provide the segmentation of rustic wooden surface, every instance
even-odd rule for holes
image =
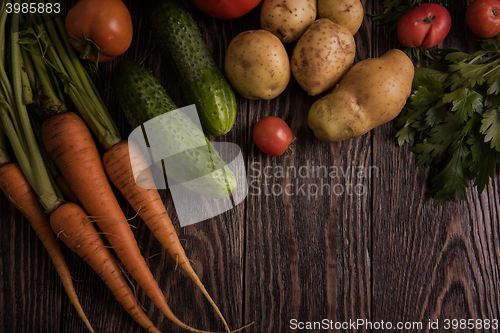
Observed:
[[[467,329],[445,330],[442,324],[445,319],[500,319],[500,183],[498,171],[483,194],[469,188],[464,199],[435,207],[429,195],[430,180],[435,172],[432,168],[415,167],[416,157],[407,146],[397,147],[392,123],[384,125],[359,138],[339,143],[320,143],[306,125],[307,111],[315,98],[308,97],[293,79],[288,88],[280,97],[270,101],[248,101],[238,96],[238,115],[233,131],[217,140],[236,143],[242,148],[249,179],[263,191],[282,188],[287,184],[304,185],[328,183],[337,189],[355,186],[363,195],[340,194],[307,196],[298,191],[290,195],[257,195],[255,187],[250,187],[247,199],[235,208],[215,218],[184,228],[179,226],[169,191],[162,193],[186,250],[198,274],[233,328],[254,321],[254,325],[245,332],[291,332],[290,321],[320,321],[324,319],[342,323],[363,319],[372,323],[423,322],[424,329],[400,329],[399,332],[495,332],[491,329]],[[47,254],[26,220],[1,195],[0,200],[0,332],[33,333],[86,332],[84,325],[68,301]],[[173,311],[182,320],[196,328],[221,331],[222,325],[201,294],[161,247],[138,217],[131,220],[139,244]],[[96,275],[81,259],[66,250],[66,255],[81,302],[97,332],[139,332],[143,331],[120,306]],[[133,44],[123,57],[139,61],[156,74],[176,103],[182,105],[177,87],[169,68],[150,33],[145,2],[125,0],[133,16],[135,29]],[[252,144],[251,130],[258,119],[270,115],[280,116],[289,124],[297,137],[293,155],[272,158],[262,153]],[[259,7],[243,18],[230,21],[217,20],[204,15],[187,2],[198,21],[209,48],[221,66],[226,48],[232,38],[242,31],[259,28]],[[366,16],[363,25],[356,36],[357,50],[356,61],[380,55],[397,45],[393,35]],[[467,1],[456,1],[450,8],[453,21],[452,31],[442,45],[471,50],[476,47],[475,37],[466,29],[463,17]],[[124,135],[130,131],[118,109],[109,84],[114,62],[100,68],[100,83],[104,98]],[[277,166],[301,168],[323,166],[345,171],[336,177],[291,175],[283,177],[276,175]],[[164,332],[181,332],[155,309],[141,290],[137,290],[138,298],[157,327]],[[382,0],[362,0],[366,13],[380,13]],[[349,326],[344,332],[369,332],[377,329]],[[427,329],[428,320],[440,320],[441,329]],[[128,217],[135,214],[125,201],[119,198]],[[372,173],[361,175],[357,171],[360,167],[371,168]],[[269,177],[255,178],[267,165]],[[74,1],[65,1],[63,11]],[[317,329],[310,332],[338,332]]]

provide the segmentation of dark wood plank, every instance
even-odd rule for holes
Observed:
[[[435,174],[434,168],[416,167],[416,155],[410,152],[408,145],[399,148],[394,138],[395,132],[391,123],[374,130],[373,160],[382,170],[380,181],[373,184],[374,194],[372,231],[373,309],[372,322],[398,322],[423,323],[423,331],[414,326],[404,332],[428,331],[429,320],[440,320],[439,332],[445,332],[444,320],[495,319],[500,318],[499,269],[499,244],[498,240],[499,218],[499,193],[498,174],[480,196],[474,188],[468,189],[465,199],[435,207],[430,196],[431,186],[430,181]],[[452,30],[440,47],[451,47],[472,51],[477,48],[476,39],[468,30],[463,19],[467,3],[461,2],[453,5],[450,10],[453,22]],[[375,40],[374,56],[379,56],[397,44],[395,38]],[[392,35],[383,27],[374,26],[376,35]],[[466,330],[462,328],[459,332],[482,332],[482,329]],[[375,10],[381,11],[381,3],[375,2]]]
[[[1,221],[0,228],[0,331],[7,332],[57,332],[59,327],[59,321],[62,315],[61,297],[62,289],[57,274],[47,253],[28,222],[21,213],[15,210],[3,195],[0,200]],[[76,316],[76,310],[72,313]]]

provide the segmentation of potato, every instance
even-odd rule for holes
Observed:
[[[319,18],[327,18],[335,22],[348,28],[353,35],[355,35],[359,29],[363,21],[364,14],[364,10],[360,0],[318,0],[318,14]]]
[[[265,30],[249,30],[241,33],[234,38],[228,46],[225,58],[225,73],[228,80],[234,89],[245,98],[253,100],[258,99],[263,99],[267,100],[275,98],[283,92],[289,83],[291,75],[290,63],[288,55],[282,42],[273,34]]]
[[[290,43],[298,40],[311,24],[315,21],[317,14],[317,4],[316,0],[264,0],[262,5],[260,19],[262,29],[268,30],[274,34],[284,43]]]
[[[292,73],[299,84],[309,95],[314,96],[331,89],[351,67],[354,61],[356,48],[354,38],[347,28],[335,23],[328,19],[319,19],[313,23],[299,40],[294,49],[291,58],[291,65]]]
[[[354,65],[346,74],[332,91],[314,103],[309,110],[308,119],[308,124],[318,139],[324,141],[339,141],[361,136],[374,128],[390,121],[400,113],[411,92],[411,87],[414,74],[414,65],[402,50],[393,49],[378,58],[366,59]]]

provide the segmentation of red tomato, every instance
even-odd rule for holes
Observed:
[[[434,3],[426,3],[416,7],[402,17],[398,23],[397,30],[397,35],[400,42],[405,46],[414,48],[417,47],[430,48],[442,42],[450,30],[451,26],[451,17],[448,11],[441,5]]]
[[[68,11],[65,21],[65,26],[70,40],[78,51],[82,53],[82,58],[87,58],[91,61],[95,62],[95,56],[98,55],[98,62],[104,62],[109,61],[122,54],[128,49],[132,41],[133,29],[131,16],[129,11],[125,4],[120,0],[80,0]]]
[[[280,118],[273,116],[267,116],[258,121],[253,130],[253,139],[257,147],[266,154],[273,156],[279,156],[284,153],[293,141],[293,133],[287,124]]]
[[[216,18],[225,19],[231,19],[238,18],[248,13],[256,7],[262,0],[191,0],[194,5],[199,9],[205,13]]]
[[[490,38],[500,34],[500,1],[496,0],[473,0],[467,8],[465,15],[466,23],[469,28],[476,36],[484,38]]]

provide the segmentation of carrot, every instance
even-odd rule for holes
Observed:
[[[5,195],[9,200],[25,217],[30,223],[36,234],[46,249],[51,259],[60,278],[64,288],[71,302],[91,333],[94,331],[82,308],[75,290],[70,273],[58,241],[50,226],[49,217],[45,212],[36,194],[27,180],[18,164],[14,163],[10,163],[0,167],[0,186]]]
[[[121,271],[113,256],[104,243],[100,235],[82,207],[74,203],[68,202],[58,208],[50,217],[50,225],[52,229],[63,242],[89,264],[106,284],[116,298],[137,323],[138,323],[149,332],[158,333],[159,331],[143,311]]]
[[[127,270],[163,314],[176,325],[193,332],[207,332],[190,327],[175,316],[166,302],[165,298],[144,259],[140,251],[132,231],[107,179],[99,153],[88,128],[83,120],[73,112],[66,112],[51,117],[43,122],[41,128],[41,135],[44,147],[60,170],[70,187],[99,228],[105,234],[108,241]]]
[[[101,167],[97,165],[95,153],[92,153],[92,166],[87,169],[82,164],[81,160],[76,160],[71,157],[72,154],[81,154],[73,147],[69,147],[62,138],[60,142],[64,148],[55,155],[66,153],[67,147],[74,151],[69,158],[62,158],[56,155],[55,159],[64,159],[58,165],[59,169],[66,168],[67,164],[72,164],[71,168],[78,164],[73,175],[73,180],[66,176],[67,171],[61,170],[64,177],[86,210],[93,215],[100,215],[109,221],[99,221],[98,226],[112,232],[117,232],[115,237],[107,236],[110,243],[114,246],[120,257],[120,250],[128,242],[132,245],[130,256],[121,254],[126,257],[123,263],[142,288],[146,287],[147,294],[166,316],[178,325],[190,330],[201,331],[191,328],[180,321],[174,316],[165,301],[164,297],[140,253],[130,228],[125,225],[125,217],[117,203],[107,182],[105,174],[101,174],[102,160]],[[65,89],[79,114],[104,148],[108,150],[122,141],[117,128],[110,116],[95,86],[76,55],[73,48],[66,38],[59,38],[67,35],[60,16],[40,15],[34,14],[34,20],[45,23],[36,25],[37,32],[45,37],[42,41],[47,49],[46,54],[54,66],[69,79],[70,85],[64,80]],[[89,172],[95,168],[99,169],[95,179],[86,179],[83,174],[78,176],[79,171]],[[227,325],[218,308],[216,310],[229,332]],[[66,136],[69,143],[76,139],[70,136]],[[95,193],[103,193],[102,198]],[[210,304],[216,304],[209,298]],[[58,145],[57,139],[53,148]],[[107,201],[100,201],[103,197]],[[86,189],[92,192],[85,193]],[[135,270],[143,272],[138,274]],[[58,132],[53,131],[51,135]],[[205,289],[204,293],[208,295]]]
[[[213,307],[223,322],[229,332],[229,328],[221,312],[211,297],[191,265],[179,240],[177,233],[160,196],[154,184],[154,180],[148,165],[139,150],[130,155],[130,149],[136,146],[129,145],[128,141],[122,141],[106,151],[103,157],[103,161],[106,172],[111,181],[115,186],[124,196],[152,232],[156,238],[168,252],[176,262],[188,275],[202,292]],[[139,170],[140,176],[137,184],[132,170]]]
[[[90,332],[94,332],[80,304],[66,263],[57,239],[50,227],[48,214],[52,213],[64,201],[57,188],[53,186],[52,180],[43,161],[30,121],[24,99],[26,90],[22,87],[28,83],[24,81],[29,77],[27,69],[29,64],[24,61],[19,42],[20,14],[15,12],[7,14],[6,2],[2,1],[0,5],[0,164],[0,186],[6,196],[16,208],[22,212],[47,250],[70,300]],[[18,162],[13,164],[7,154],[7,145],[5,137],[9,139],[10,144]],[[7,71],[7,57],[6,50],[10,50],[10,67]],[[10,19],[11,29],[6,29],[7,15]],[[6,43],[6,30],[10,31],[8,43]],[[20,4],[21,0],[17,0],[13,5]]]
[[[74,194],[65,180],[62,175],[56,175],[54,179],[56,183],[64,198],[68,201],[81,205],[80,201],[78,199],[75,194]]]

